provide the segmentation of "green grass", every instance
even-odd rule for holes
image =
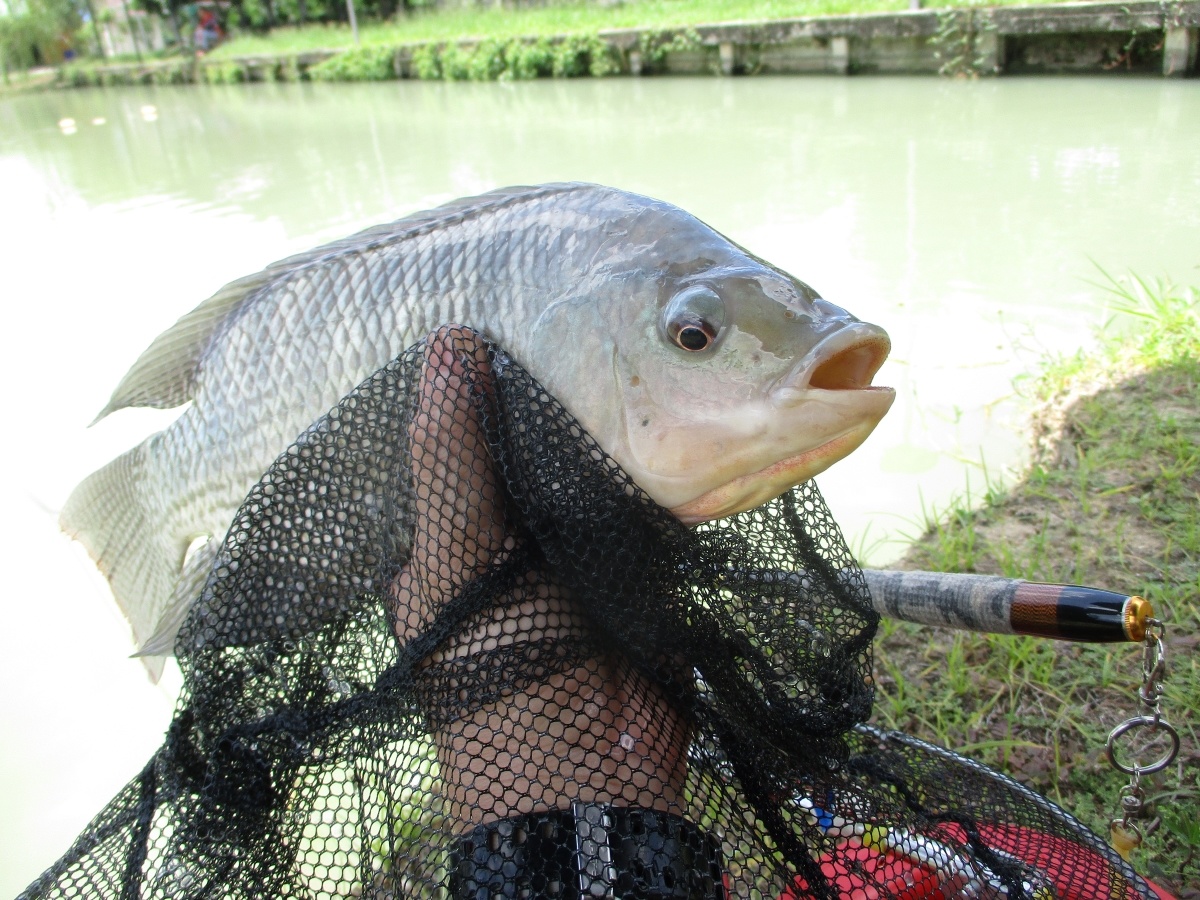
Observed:
[[[1200,292],[1132,278],[1117,280],[1102,272],[1102,288],[1114,313],[1095,351],[1052,360],[1023,389],[1036,408],[1034,462],[1019,483],[1006,490],[989,481],[981,506],[966,496],[926,522],[923,533],[901,565],[908,568],[995,573],[1041,581],[1079,583],[1146,596],[1167,624],[1168,674],[1162,712],[1184,738],[1179,760],[1148,787],[1161,825],[1132,859],[1137,867],[1176,892],[1200,883],[1200,749],[1200,468]],[[1109,729],[1140,710],[1133,694],[1140,682],[1140,650],[1132,645],[1085,646],[1015,637],[952,633],[887,622],[878,641],[876,721],[963,751],[1005,770],[1055,800],[1104,836],[1118,808],[1118,791],[1127,779],[1109,768],[1103,749]]]
[[[360,34],[363,45],[389,45],[468,38],[538,37],[565,34],[591,34],[604,29],[641,27],[667,28],[719,22],[870,12],[908,10],[907,0],[640,0],[608,6],[582,3],[565,3],[525,9],[473,8],[420,12],[388,22],[362,25]],[[291,54],[322,49],[337,49],[352,46],[353,39],[348,26],[337,25],[278,28],[265,35],[242,34],[214,49],[209,57],[218,58],[272,54]],[[938,7],[973,6],[971,0],[943,0]],[[989,5],[1009,5],[1017,0],[1003,0]]]

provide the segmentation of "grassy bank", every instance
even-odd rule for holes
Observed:
[[[1085,584],[1146,596],[1166,623],[1169,670],[1162,710],[1184,739],[1180,757],[1147,790],[1161,823],[1132,861],[1181,897],[1200,899],[1200,752],[1196,738],[1200,722],[1200,471],[1200,293],[1132,280],[1108,285],[1119,311],[1093,352],[1055,360],[1022,387],[1036,406],[1034,463],[1019,482],[1006,490],[990,484],[981,496],[965,496],[931,521],[899,567],[999,574],[1033,580]],[[1103,751],[1108,731],[1139,710],[1134,694],[1141,681],[1139,649],[1133,645],[1085,646],[1023,638],[961,634],[888,623],[877,646],[877,723],[914,733],[994,764],[1060,803],[1103,836],[1119,806],[1118,792],[1127,779],[1111,769]]]
[[[500,38],[592,34],[608,28],[670,28],[722,22],[908,10],[908,0],[639,0],[635,2],[608,4],[567,2],[517,9],[472,7],[415,13],[384,23],[371,24],[359,29],[363,47],[470,38]],[[243,33],[213,50],[212,58],[231,58],[245,55],[294,53],[322,49],[348,48],[354,45],[348,26],[283,27],[261,35]],[[970,0],[937,0],[926,5],[939,8],[979,5]],[[1028,0],[994,0],[988,5],[1028,5]],[[1033,0],[1048,3],[1054,0]]]

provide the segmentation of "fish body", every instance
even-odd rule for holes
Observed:
[[[750,254],[676,206],[595,184],[562,184],[500,190],[399,220],[290,258],[227,286],[155,340],[123,379],[101,416],[131,405],[170,408],[191,403],[173,424],[83,481],[63,507],[62,526],[88,546],[132,625],[143,654],[166,655],[206,572],[219,539],[192,553],[200,538],[222,538],[244,496],[278,454],[351,389],[439,324],[464,324],[488,335],[545,385],[652,498],[691,524],[756,506],[817,473],[861,443],[890,406],[894,392],[869,384],[889,348],[886,334],[822,299],[808,286]]]

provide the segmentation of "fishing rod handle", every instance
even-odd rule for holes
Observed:
[[[1143,641],[1153,610],[1151,604],[1143,598],[1083,586],[1039,583],[988,575],[866,569],[864,573],[875,610],[884,616],[918,623],[991,633],[1021,634],[1092,643]]]

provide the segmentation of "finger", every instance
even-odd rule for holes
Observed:
[[[490,564],[503,545],[506,532],[501,491],[486,440],[480,408],[490,393],[491,372],[483,341],[475,333],[457,326],[444,326],[427,339],[414,413],[409,429],[415,509],[415,525],[411,558],[395,587],[398,601],[408,604],[409,610],[397,608],[397,617],[416,628]]]

